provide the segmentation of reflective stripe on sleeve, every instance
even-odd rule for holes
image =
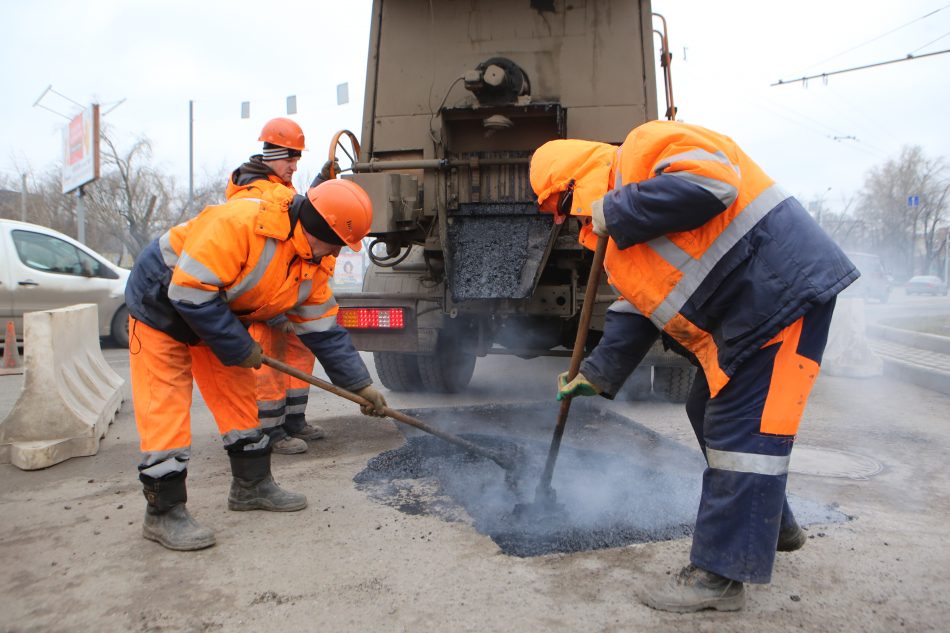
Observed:
[[[790,461],[790,455],[782,456],[774,456],[758,454],[716,450],[707,446],[706,451],[707,461],[710,468],[729,471],[778,476],[787,474]]]
[[[673,177],[692,183],[707,191],[713,195],[727,208],[731,206],[737,198],[738,194],[738,190],[731,184],[718,179],[682,171],[666,173],[666,176]]]
[[[171,240],[170,231],[166,231],[159,240],[160,251],[165,265],[170,269],[175,267],[179,259],[178,255],[171,246]]]
[[[186,287],[175,284],[171,284],[168,290],[168,298],[171,300],[194,305],[203,305],[211,301],[219,295],[219,290],[208,290]]]
[[[713,153],[703,149],[695,149],[666,158],[654,167],[654,173],[657,175],[663,174],[667,168],[674,163],[680,161],[702,161],[704,160],[716,162],[728,165],[733,165],[722,151],[717,151]]]
[[[295,322],[294,325],[295,332],[298,336],[310,333],[323,332],[328,331],[336,325],[337,321],[336,315],[303,322]]]
[[[312,305],[299,305],[288,311],[288,313],[294,314],[303,319],[314,319],[322,317],[327,311],[337,305],[335,297],[331,296],[327,301],[320,304]]]
[[[607,309],[608,312],[626,313],[631,314],[642,315],[642,312],[637,309],[633,304],[624,299],[619,299],[611,304]]]

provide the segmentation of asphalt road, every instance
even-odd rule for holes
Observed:
[[[307,494],[311,505],[301,513],[240,513],[227,511],[228,463],[213,423],[197,392],[193,409],[194,455],[189,476],[189,507],[200,522],[216,530],[217,546],[200,552],[176,554],[140,537],[144,503],[135,472],[139,447],[128,400],[93,457],[73,459],[42,471],[26,472],[0,465],[0,631],[684,631],[944,631],[950,610],[950,548],[950,476],[945,462],[950,449],[950,397],[883,377],[867,379],[821,377],[810,401],[794,455],[789,490],[794,496],[833,509],[846,518],[808,524],[809,541],[801,551],[778,556],[771,585],[751,587],[746,612],[677,615],[655,612],[639,604],[632,591],[638,583],[663,580],[687,561],[689,538],[529,558],[504,555],[492,539],[476,530],[467,512],[440,495],[436,481],[394,482],[394,493],[428,498],[442,513],[407,504],[402,509],[357,486],[352,479],[375,457],[405,443],[395,423],[361,417],[351,403],[313,392],[307,413],[330,431],[303,456],[274,456],[274,472],[281,485]],[[495,357],[481,358],[471,387],[464,395],[386,394],[394,408],[428,409],[494,403],[551,402],[555,376],[568,360]],[[603,406],[630,421],[605,434],[590,435],[592,420],[580,413],[570,419],[564,442],[567,447],[630,456],[632,438],[645,428],[690,451],[698,450],[681,406],[657,402],[602,402]],[[0,418],[13,406],[23,377],[0,376]],[[129,374],[125,351],[112,349],[104,353],[120,376]],[[681,502],[677,490],[656,490],[650,501],[660,505]],[[551,428],[505,430],[546,443]],[[478,432],[493,427],[475,422],[457,431]],[[930,300],[914,298],[907,301],[914,310]],[[591,484],[592,494],[610,483]]]

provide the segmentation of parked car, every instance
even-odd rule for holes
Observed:
[[[843,296],[858,297],[866,299],[873,299],[885,304],[888,301],[891,289],[891,278],[879,256],[873,254],[856,252],[846,252],[846,254],[860,271],[862,275],[844,291]]]
[[[98,305],[99,336],[110,337],[120,346],[128,346],[128,312],[125,305],[124,292],[130,271],[110,263],[106,258],[66,235],[39,225],[0,218],[0,325],[5,326],[8,320],[13,320],[18,338],[23,339],[23,313],[59,308],[80,303],[92,303]]]
[[[944,295],[948,295],[948,284],[939,277],[934,275],[924,275],[922,276],[913,276],[905,285],[905,291],[907,295],[917,294]]]

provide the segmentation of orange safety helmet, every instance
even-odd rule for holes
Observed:
[[[354,251],[360,251],[362,247],[361,240],[369,233],[372,222],[372,204],[369,196],[363,188],[350,180],[336,179],[323,182],[307,191],[307,196],[310,202],[336,235],[341,239]]]
[[[269,120],[264,126],[258,140],[280,146],[300,151],[305,150],[305,138],[301,127],[295,122],[287,118],[280,117]]]

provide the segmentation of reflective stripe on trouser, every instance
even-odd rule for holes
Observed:
[[[765,583],[770,581],[780,527],[794,521],[785,493],[789,460],[799,421],[818,371],[834,306],[834,300],[814,308],[801,319],[789,326],[741,365],[717,397],[710,399],[703,372],[697,372],[696,381],[686,406],[688,415],[707,459],[691,554],[693,564],[731,579],[744,582]]]
[[[162,473],[164,462],[188,453],[191,442],[190,415],[193,381],[197,384],[227,446],[241,440],[258,441],[261,436],[253,394],[254,380],[253,373],[243,368],[223,365],[206,345],[188,346],[130,316],[130,369],[135,417],[146,474]]]
[[[264,430],[274,438],[279,439],[288,433],[299,431],[304,425],[310,385],[306,382],[293,377],[267,366],[263,366],[254,372],[256,383],[256,395],[259,419]],[[249,333],[261,346],[264,354],[288,364],[310,375],[313,371],[315,356],[294,333],[285,333],[264,323],[253,323],[249,329]],[[283,427],[283,433],[279,432],[278,427]]]

